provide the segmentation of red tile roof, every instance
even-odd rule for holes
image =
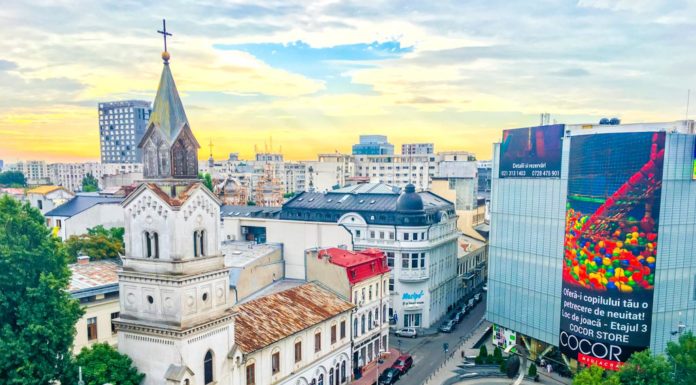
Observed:
[[[71,292],[77,290],[97,287],[111,284],[118,283],[118,277],[117,272],[121,265],[115,260],[107,259],[109,260],[97,260],[82,264],[78,263],[74,263],[69,265],[72,274],[70,284],[68,290]]]
[[[387,273],[391,270],[387,265],[386,257],[383,251],[376,249],[368,249],[356,252],[338,248],[327,248],[319,251],[318,257],[329,257],[329,262],[338,266],[345,267],[349,283],[353,284],[381,274]]]
[[[244,353],[249,353],[270,345],[285,338],[352,309],[354,305],[343,300],[331,292],[313,283],[307,283],[302,285],[240,304],[236,308],[237,314],[235,320],[235,341]]]

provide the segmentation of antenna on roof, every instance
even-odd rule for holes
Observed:
[[[687,92],[687,98],[686,107],[685,120],[688,120],[689,109],[690,99],[690,89],[688,89]]]

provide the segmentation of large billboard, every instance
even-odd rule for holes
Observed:
[[[595,364],[611,370],[617,370],[633,353],[648,348],[650,341],[651,319],[658,237],[658,227],[665,133],[644,132],[640,133],[619,133],[578,136],[572,138],[570,148],[561,302],[560,345],[561,352],[585,365]]]
[[[541,126],[504,130],[501,146],[499,168],[499,178],[560,178],[560,173],[562,146],[561,141],[565,128],[564,124]]]

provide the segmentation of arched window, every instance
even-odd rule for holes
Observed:
[[[146,231],[146,232],[143,233],[143,237],[145,245],[145,257],[150,258],[152,255],[152,251],[153,249],[150,236],[150,233]]]
[[[206,354],[204,360],[204,384],[208,384],[212,383],[214,379],[213,372],[213,355],[211,350],[209,350]]]
[[[382,318],[382,322],[385,323],[387,322],[387,305],[385,304],[383,305]]]
[[[368,324],[367,326],[368,330],[371,330],[372,328],[372,311],[368,312]]]
[[[149,232],[145,231],[143,234],[144,243],[145,243],[144,247],[144,251],[145,257],[150,258],[159,258],[159,254],[158,235],[156,232]]]
[[[346,374],[346,361],[343,361],[341,364],[341,383],[345,383],[347,379]]]
[[[335,371],[334,373],[335,379],[334,381],[336,385],[339,385],[340,383],[340,375],[339,377],[340,371],[340,364],[338,363],[336,363]]]
[[[324,378],[323,374],[320,374],[318,378],[318,385],[324,385]]]
[[[205,230],[198,230],[193,232],[193,241],[194,257],[203,256],[205,255],[204,251],[205,251],[204,247],[205,241]]]
[[[361,318],[361,332],[362,334],[366,333],[366,318],[364,313]]]
[[[200,230],[199,233],[199,245],[200,249],[199,254],[202,256],[206,255],[205,254],[205,246],[204,248],[205,242],[205,230]]]
[[[157,232],[153,232],[153,237],[154,249],[154,253],[153,257],[156,259],[160,258],[159,257],[159,251],[158,234]]]
[[[332,367],[329,371],[328,377],[329,379],[329,385],[334,385],[334,370]]]
[[[376,308],[374,311],[374,318],[375,324],[378,324],[379,322],[379,308]]]
[[[356,337],[358,336],[358,320],[359,319],[355,318],[353,324],[353,336]]]
[[[198,239],[199,241],[198,231],[194,231],[193,236],[193,243],[194,257],[198,257]]]

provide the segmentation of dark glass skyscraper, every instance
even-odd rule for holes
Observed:
[[[98,107],[99,119],[101,163],[142,163],[142,152],[137,146],[145,132],[152,108],[150,102],[135,100],[121,101],[99,103]]]

